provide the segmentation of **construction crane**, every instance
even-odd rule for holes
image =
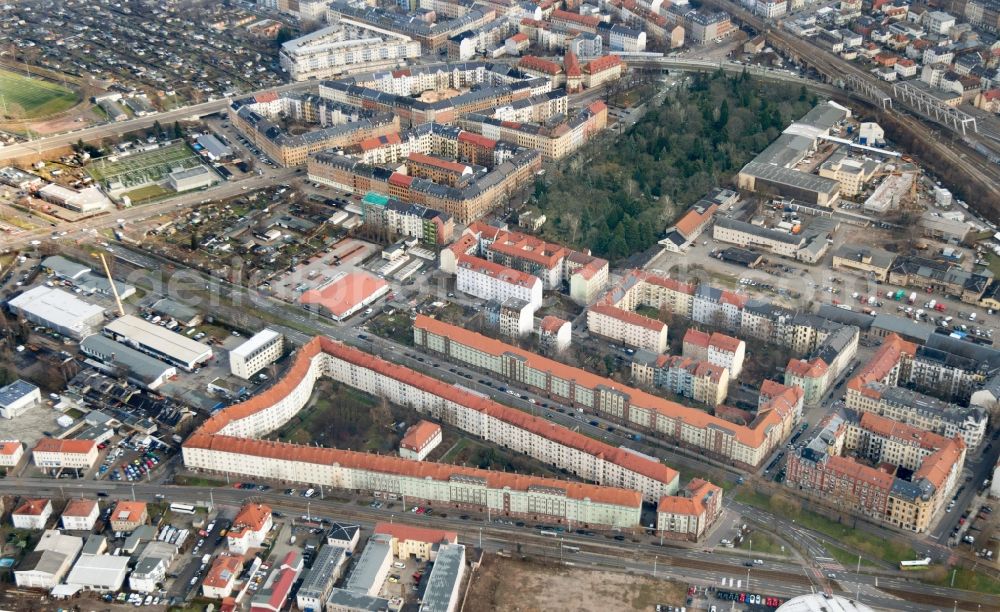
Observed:
[[[103,252],[98,254],[103,266],[115,299],[119,316],[125,316],[125,312],[115,282],[112,277],[110,271],[107,261]]]

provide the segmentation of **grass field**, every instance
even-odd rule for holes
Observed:
[[[128,192],[124,194],[130,198],[132,203],[136,204],[161,198],[176,193],[171,190],[158,184],[150,184]]]
[[[27,118],[31,119],[45,117],[67,110],[79,102],[80,98],[75,92],[61,85],[48,81],[29,77],[5,70],[0,70],[0,91],[3,95],[3,99],[0,103],[0,113],[15,119]]]
[[[195,154],[185,143],[178,142],[152,151],[132,154],[124,157],[120,157],[113,161],[109,158],[102,158],[95,160],[88,165],[87,170],[94,180],[102,183],[119,182],[125,187],[138,187],[161,180],[174,169],[193,167],[201,162]]]

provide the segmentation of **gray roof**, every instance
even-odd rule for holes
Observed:
[[[721,217],[716,219],[716,225],[720,227],[742,232],[769,240],[795,245],[802,245],[804,238],[800,235],[794,235],[787,232],[760,227],[746,222],[740,221],[726,217]]]
[[[778,185],[786,186],[822,194],[833,195],[839,191],[839,181],[811,174],[779,165],[764,163],[755,160],[748,163],[739,173],[749,175],[757,179],[766,181]]]
[[[870,328],[875,320],[875,317],[861,312],[839,308],[831,304],[823,303],[820,307],[817,314],[821,317],[831,321],[838,322],[847,325],[852,325],[866,331]]]
[[[386,557],[391,557],[392,549],[389,537],[376,534],[371,537],[360,557],[357,561],[351,574],[345,585],[346,589],[356,593],[367,594],[378,577],[379,570]]]
[[[38,386],[23,380],[19,379],[8,385],[0,388],[0,406],[6,406],[10,405],[24,397],[39,390]]]
[[[945,334],[933,334],[926,342],[927,347],[937,349],[978,362],[985,368],[992,371],[1000,367],[1000,351],[991,347],[982,345],[951,337]]]
[[[150,308],[158,314],[167,316],[175,319],[179,322],[183,323],[191,320],[198,316],[198,311],[186,305],[167,298],[163,298],[153,303]]]
[[[332,589],[331,596],[327,599],[327,608],[349,609],[359,611],[363,611],[380,612],[388,609],[389,603],[388,599],[357,593],[341,588]]]
[[[456,583],[460,581],[463,574],[465,559],[465,547],[460,544],[446,544],[439,548],[433,568],[430,573],[420,608],[420,612],[447,612],[451,609],[452,597],[456,592]]]
[[[904,337],[917,339],[922,342],[927,342],[930,337],[936,335],[932,326],[894,315],[881,313],[876,315],[871,327],[899,334]]]
[[[53,271],[57,276],[67,279],[74,279],[91,271],[91,268],[57,255],[45,258],[42,262],[43,267]]]
[[[895,254],[877,248],[844,244],[834,252],[834,256],[860,263],[864,263],[881,268],[887,268],[891,265],[895,258]]]
[[[80,344],[81,351],[109,365],[127,369],[131,377],[144,383],[149,383],[157,379],[173,366],[160,361],[126,345],[99,334],[95,334],[84,338]]]
[[[967,421],[979,422],[987,417],[985,411],[978,407],[964,407],[935,398],[906,388],[885,386],[878,382],[869,384],[869,386],[878,388],[883,399],[894,404],[906,406],[914,412],[938,418],[943,421],[948,421],[961,424]]]
[[[360,528],[356,525],[337,523],[333,523],[327,534],[328,539],[343,541],[353,541],[357,534]]]
[[[346,562],[347,557],[345,548],[334,546],[325,546],[320,550],[312,567],[306,572],[298,592],[299,596],[321,599],[339,575],[341,566]]]
[[[215,136],[211,134],[202,134],[197,139],[198,143],[208,151],[208,152],[217,157],[226,157],[232,153],[232,149],[223,143]]]
[[[101,553],[105,547],[106,543],[105,537],[102,535],[96,534],[87,535],[81,554],[86,555],[96,555]]]
[[[50,550],[45,550],[41,551],[32,551],[27,554],[16,568],[16,572],[21,572],[32,571],[54,575],[58,574],[67,557],[65,554]]]

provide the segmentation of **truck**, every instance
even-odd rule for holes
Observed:
[[[928,309],[936,309],[937,303],[937,301],[932,299],[924,305]]]
[[[211,554],[204,554],[201,560],[201,564],[203,565],[207,565],[211,558]]]
[[[917,294],[916,292],[912,292],[909,297],[908,302],[911,305],[915,303],[917,298]]]

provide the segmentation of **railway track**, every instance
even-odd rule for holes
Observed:
[[[968,181],[953,186],[963,194],[971,207],[988,219],[1000,215],[1000,165],[993,164],[981,154],[959,140],[934,138],[927,124],[906,110],[881,108],[874,100],[860,95],[850,96],[858,102],[864,103],[875,116],[890,125],[895,124],[926,149],[922,157],[936,156],[949,167],[949,174],[963,175]],[[772,27],[762,19],[729,0],[704,0],[704,5],[726,11],[757,31],[766,33],[770,45],[780,49],[823,75],[832,82],[853,78],[878,92],[887,99],[892,97],[884,84],[859,67],[783,30]],[[928,166],[935,168],[933,160],[924,159]]]

